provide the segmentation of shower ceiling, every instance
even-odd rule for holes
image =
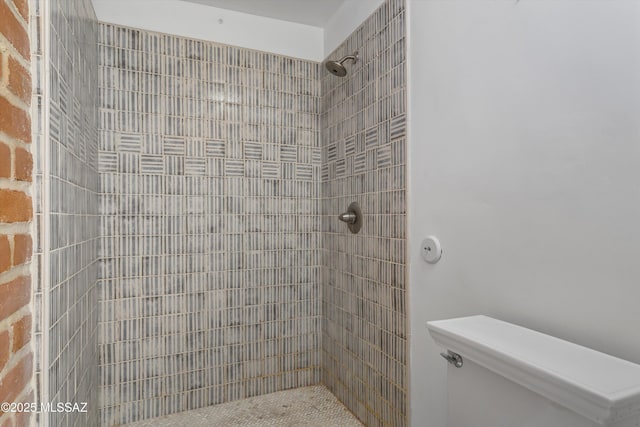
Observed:
[[[299,23],[319,27],[324,27],[333,14],[348,0],[181,0],[183,1],[247,13],[255,15]]]

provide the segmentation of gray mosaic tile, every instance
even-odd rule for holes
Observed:
[[[143,174],[159,174],[161,175],[165,173],[164,166],[164,157],[157,155],[142,155],[140,159],[140,172]],[[101,169],[106,172],[111,172],[116,171],[113,169]]]
[[[38,202],[46,194],[50,200],[48,206],[36,204],[37,226],[34,253],[40,273],[33,300],[36,313],[49,313],[34,320],[35,334],[36,400],[54,402],[87,402],[89,411],[85,413],[52,412],[35,414],[32,420],[37,425],[63,426],[72,425],[98,425],[98,283],[101,228],[98,167],[115,172],[119,167],[116,153],[99,152],[99,145],[116,144],[107,135],[101,143],[98,130],[98,52],[97,47],[98,23],[90,1],[56,2],[45,8],[43,0],[31,0],[30,5],[30,22],[33,45],[34,83],[34,124],[37,130],[34,136],[35,176],[34,197]],[[115,103],[114,97],[106,97],[103,103]],[[45,121],[44,108],[49,111],[49,122]],[[44,227],[43,217],[48,217],[49,227]],[[46,263],[49,275],[42,275]],[[50,64],[45,75],[45,64]]]
[[[100,25],[101,162],[102,263],[100,335],[101,423],[105,426],[130,422],[320,382],[320,374],[320,183],[317,176],[321,159],[319,118],[320,110],[319,64],[206,42],[105,24]]]
[[[360,52],[360,60],[350,68],[347,77],[338,78],[322,70],[322,164],[319,178],[322,182],[323,279],[322,382],[367,426],[407,426],[407,357],[405,255],[406,235],[406,81],[405,0],[388,0],[356,30],[328,57],[339,58],[356,50]],[[364,225],[359,235],[351,235],[335,217],[346,209],[351,201],[358,201],[364,213]]]
[[[194,427],[223,426],[228,427],[324,427],[329,426],[352,427],[361,427],[362,425],[324,386],[314,386],[278,392],[219,405],[202,409],[198,409],[144,421],[128,424],[127,427],[173,427],[181,425],[188,425]]]
[[[225,145],[224,141],[217,141],[211,140],[206,142],[206,156],[211,157],[225,157]]]
[[[318,382],[321,364],[323,381],[368,425],[406,425],[405,205],[406,119],[404,0],[389,0],[334,53],[337,57],[358,48],[363,60],[344,81],[325,74],[319,64],[253,51],[109,25],[100,26],[100,153],[102,232],[101,332],[102,424],[128,422]],[[358,197],[368,219],[359,237],[349,236],[334,217]],[[51,135],[61,139],[69,129],[60,125],[68,105],[51,113]],[[324,319],[322,354],[320,350],[320,316]],[[69,88],[61,84],[59,93],[68,94]],[[322,276],[322,309],[318,302]]]

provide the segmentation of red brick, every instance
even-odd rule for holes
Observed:
[[[8,87],[12,92],[26,103],[29,104],[31,97],[31,78],[29,70],[25,69],[16,59],[11,56],[10,55],[8,63],[9,74],[8,77]]]
[[[12,257],[9,239],[7,235],[0,235],[0,273],[7,271],[11,267],[12,263]]]
[[[4,143],[0,142],[0,178],[11,178],[11,151],[9,147]]]
[[[0,96],[0,130],[13,137],[26,142],[31,142],[31,130],[29,113],[13,105],[4,97]],[[0,5],[3,4],[1,1]]]
[[[32,205],[31,198],[23,192],[12,190],[0,189],[0,222],[9,223],[30,221],[32,218]]]
[[[0,379],[0,402],[12,402],[25,388],[32,376],[32,369],[33,365],[32,356],[30,352],[20,360],[16,366],[15,366]]]
[[[14,323],[12,327],[13,331],[13,340],[12,351],[15,353],[21,349],[25,345],[30,341],[31,337],[31,315],[26,315],[26,316]]]
[[[0,30],[6,38],[25,59],[29,60],[30,52],[29,38],[26,29],[18,20],[15,15],[8,6],[5,1],[0,1]]]
[[[9,331],[4,331],[0,332],[0,370],[1,372],[9,359],[10,351]]]
[[[14,173],[15,175],[15,179],[22,181],[32,181],[32,177],[33,161],[32,156],[30,152],[22,148],[16,148],[15,153],[15,169]]]
[[[26,104],[30,104],[32,83],[29,67],[24,67],[15,52],[28,62],[30,58],[30,44],[28,30],[29,11],[28,0],[0,0],[0,34],[14,47],[1,51],[0,56],[0,82],[12,93],[11,100],[20,99]],[[11,332],[6,330],[0,331],[0,371],[5,372],[0,378],[0,402],[11,402],[24,393],[30,382],[33,374],[33,356],[32,351],[20,359],[12,359],[11,350],[19,351],[31,340],[31,313],[11,324]],[[27,143],[31,142],[31,123],[29,110],[15,105],[4,96],[0,96],[0,131],[11,138]],[[12,149],[3,140],[0,144],[0,178],[12,178],[23,181],[32,181],[33,160],[28,150],[17,148],[12,154]],[[29,303],[31,292],[31,276],[22,276],[6,283],[0,283],[0,320],[5,319]],[[31,198],[24,192],[0,188],[0,223],[26,222],[32,220],[33,214]],[[10,242],[7,236],[0,234],[0,273],[8,270],[6,263],[9,257],[11,264],[22,264],[30,260],[32,249],[31,238],[27,235],[14,236],[14,247],[19,250],[12,255]],[[16,414],[10,417],[3,417],[0,411],[0,424],[4,427],[27,427],[30,422],[30,414]],[[9,371],[6,365],[13,366]]]
[[[0,284],[0,319],[5,319],[30,302],[31,282],[30,276],[20,276],[12,281],[4,284]]]
[[[23,234],[14,236],[13,261],[13,266],[21,265],[27,262],[31,259],[32,251],[32,239],[30,235],[26,234]]]
[[[28,22],[29,20],[29,13],[28,0],[13,0],[13,2],[21,16]]]

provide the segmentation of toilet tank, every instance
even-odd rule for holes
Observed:
[[[448,427],[640,427],[640,365],[525,328],[485,316],[473,316],[462,318],[428,322],[429,331],[436,342],[452,360],[452,355],[463,365],[457,368],[453,359],[447,369]]]

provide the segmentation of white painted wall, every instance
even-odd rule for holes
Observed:
[[[328,21],[324,28],[324,56],[326,58],[330,54],[377,9],[386,0],[346,0],[343,4]]]
[[[176,0],[93,0],[97,16],[100,21],[138,28],[200,39],[315,61],[322,61],[324,57],[322,28],[218,8]]]
[[[410,131],[409,232],[410,243],[411,417],[413,427],[444,427],[446,408],[446,366],[426,329],[425,321],[474,314],[487,314],[640,363],[640,2],[631,0],[408,0],[409,14]],[[427,265],[419,258],[419,240],[429,233],[440,237],[445,254],[439,264]]]
[[[382,4],[385,0],[346,0],[329,19],[324,27],[318,27],[282,20],[177,0],[92,0],[99,21],[154,31],[205,40],[320,62],[334,50]]]

